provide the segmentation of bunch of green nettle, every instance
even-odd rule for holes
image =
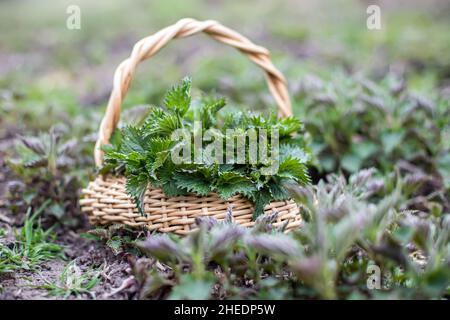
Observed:
[[[181,83],[168,91],[162,107],[151,107],[147,116],[139,125],[128,125],[115,131],[109,145],[104,146],[105,162],[102,173],[112,172],[125,175],[127,179],[126,189],[143,214],[143,197],[148,186],[159,187],[169,197],[193,193],[203,196],[213,191],[226,200],[236,194],[240,194],[255,204],[255,216],[261,214],[266,204],[272,201],[289,199],[289,195],[286,186],[290,184],[307,184],[309,180],[306,165],[310,159],[303,133],[302,123],[294,117],[279,119],[274,115],[266,117],[250,113],[234,112],[219,112],[225,105],[225,100],[221,98],[202,97],[196,101],[191,98],[191,79],[183,79]]]

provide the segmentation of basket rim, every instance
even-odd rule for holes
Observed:
[[[153,186],[149,184],[146,191],[150,190],[161,191],[162,195],[163,193],[167,199],[183,201],[189,200],[190,198],[203,199],[201,198],[215,197],[224,201],[228,201],[241,199],[250,202],[254,207],[254,203],[240,193],[235,193],[232,197],[225,199],[221,197],[218,193],[214,192],[210,192],[206,195],[201,195],[191,192],[185,193],[187,194],[171,197],[166,195],[165,194],[162,188]],[[117,175],[109,173],[95,175],[94,179],[89,181],[88,186],[81,190],[82,195],[94,193],[87,188],[99,178],[107,183],[107,179],[114,180],[119,180],[119,181],[128,179],[123,175]],[[294,199],[290,198],[283,200],[275,200],[267,204],[278,203],[292,202],[298,204]]]

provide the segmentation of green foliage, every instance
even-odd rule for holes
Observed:
[[[48,201],[32,214],[30,207],[28,210],[24,224],[20,231],[15,233],[15,241],[8,245],[4,244],[0,242],[0,273],[13,272],[18,269],[34,270],[43,262],[51,260],[64,258],[63,248],[57,244],[50,241],[55,239],[51,229],[45,230],[41,229],[40,222],[36,220],[43,211],[50,201]]]
[[[76,151],[76,140],[69,140],[63,144],[59,143],[61,137],[61,133],[59,133],[57,127],[52,127],[49,133],[38,137],[20,137],[21,144],[18,148],[21,156],[21,165],[25,168],[37,168],[44,167],[48,173],[54,177],[58,175],[58,170],[60,169],[75,164],[73,159]]]
[[[19,137],[15,152],[15,156],[9,159],[8,163],[19,179],[18,183],[23,184],[24,188],[18,191],[10,190],[10,208],[14,211],[24,210],[29,206],[38,207],[48,200],[52,200],[50,205],[46,206],[44,218],[51,217],[55,220],[73,226],[79,222],[71,215],[78,209],[78,191],[81,186],[81,181],[86,179],[86,169],[79,169],[79,164],[86,163],[91,164],[83,156],[83,149],[78,140],[73,138],[67,139],[67,127],[62,125],[51,127],[48,133],[41,134],[37,136],[23,136]]]
[[[219,222],[212,218],[197,218],[198,230],[183,238],[165,235],[152,235],[138,244],[139,248],[150,257],[157,260],[139,259],[133,263],[133,272],[139,284],[141,298],[198,299],[214,298],[241,299],[257,298],[262,299],[302,298],[313,299],[421,298],[440,298],[447,295],[450,284],[450,237],[448,214],[427,219],[419,212],[404,210],[406,182],[398,178],[387,178],[382,185],[374,170],[364,170],[353,175],[347,180],[342,176],[332,175],[317,185],[302,187],[295,185],[289,187],[291,194],[302,204],[303,226],[288,234],[283,233],[283,226],[274,229],[272,222],[276,221],[277,213],[259,217],[254,228],[248,229],[235,224],[229,214],[225,221]],[[376,265],[381,269],[380,288],[371,290],[368,286],[369,265]]]
[[[318,160],[316,164],[323,175],[341,170],[349,175],[363,168],[375,167],[384,174],[389,174],[396,168],[406,177],[417,180],[421,186],[416,190],[424,196],[423,206],[431,207],[430,202],[437,202],[447,210],[450,209],[449,195],[450,189],[450,156],[450,107],[449,100],[444,93],[437,90],[429,90],[426,96],[408,89],[405,79],[397,74],[389,73],[376,83],[362,77],[349,75],[343,72],[333,73],[330,81],[325,82],[313,76],[305,77],[295,95],[295,99],[298,106],[297,110],[305,120],[305,126],[312,138],[311,147]]]
[[[204,196],[214,191],[226,200],[236,194],[241,194],[255,203],[256,216],[262,213],[265,206],[272,200],[281,200],[289,198],[283,183],[307,184],[309,180],[306,164],[309,160],[302,134],[302,123],[296,118],[278,119],[275,115],[267,116],[240,113],[218,114],[225,105],[224,99],[203,98],[199,101],[192,101],[190,91],[192,82],[188,79],[184,79],[181,84],[168,91],[164,100],[164,107],[152,107],[143,124],[139,126],[126,125],[120,132],[116,131],[115,136],[110,145],[104,147],[105,153],[105,165],[101,172],[111,171],[124,173],[127,178],[126,190],[143,214],[143,199],[148,185],[162,187],[167,196],[174,196],[192,193]],[[252,162],[249,145],[245,146],[245,164],[235,162],[224,164],[225,155],[218,161],[219,155],[212,155],[214,159],[209,158],[206,150],[217,141],[204,142],[202,151],[196,149],[195,139],[203,134],[196,127],[196,121],[201,122],[203,133],[212,128],[216,139],[223,139],[229,129],[234,129],[232,138],[244,137],[248,130],[254,130],[255,136],[262,135],[263,130],[267,130],[268,151],[273,144],[272,129],[277,129],[279,133],[279,153],[272,151],[268,161],[264,162],[259,158]],[[186,143],[194,156],[194,162],[175,163],[170,155]],[[194,135],[193,139],[180,141],[172,134],[178,129],[191,129]],[[236,159],[239,147],[234,146],[228,155]],[[279,170],[265,174],[263,173],[272,167],[278,166]],[[200,153],[202,161],[198,161],[195,152]]]
[[[325,84],[320,78],[306,77],[296,95],[296,99],[302,114],[308,115],[305,119],[305,125],[313,138],[314,149],[317,153],[322,170],[327,173],[341,168],[351,173],[373,165],[387,173],[401,160],[417,166],[430,173],[435,173],[439,168],[438,161],[448,153],[450,147],[447,141],[450,119],[450,106],[447,98],[435,92],[428,98],[407,90],[403,79],[394,74],[389,74],[378,83],[359,77],[353,77],[343,73],[334,73],[331,82]],[[430,162],[423,162],[423,156],[430,156]]]
[[[156,258],[161,262],[167,265],[170,272],[164,273],[159,273],[154,261],[149,264],[146,260],[139,260],[135,262],[133,268],[136,278],[138,279],[142,298],[163,294],[162,298],[181,299],[203,299],[210,298],[213,293],[213,286],[217,281],[217,275],[212,270],[208,270],[209,263],[217,262],[227,264],[234,255],[233,251],[238,249],[246,229],[233,223],[229,214],[227,219],[219,224],[215,219],[208,218],[196,219],[200,229],[186,238],[170,237],[166,235],[158,235],[149,237],[137,245],[141,250]]]
[[[47,290],[50,295],[61,297],[65,299],[72,295],[78,297],[84,294],[89,294],[94,300],[96,297],[92,290],[100,281],[100,271],[96,270],[90,269],[84,271],[77,265],[75,259],[65,266],[61,273],[57,283],[46,281],[46,284],[38,286],[38,288]]]
[[[168,110],[173,111],[177,115],[182,117],[186,113],[190,106],[191,102],[191,79],[185,78],[180,85],[174,87],[168,91],[164,99],[165,106]]]
[[[106,246],[110,248],[115,255],[122,253],[128,252],[136,254],[136,250],[135,243],[140,238],[138,234],[132,232],[132,230],[125,226],[120,224],[114,224],[107,227],[98,227],[94,229],[90,230],[86,233],[82,235],[84,238],[97,241],[102,241]]]

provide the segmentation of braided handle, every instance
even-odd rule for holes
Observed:
[[[134,45],[131,55],[118,66],[115,72],[114,77],[113,87],[105,114],[100,126],[99,132],[94,154],[96,166],[101,166],[103,159],[102,145],[107,144],[119,120],[121,107],[122,102],[128,90],[132,77],[135,72],[138,63],[153,56],[173,38],[184,38],[200,32],[204,32],[219,41],[236,48],[248,56],[250,60],[262,68],[265,72],[269,89],[279,108],[279,117],[287,117],[292,115],[292,110],[285,79],[279,70],[276,69],[270,59],[269,52],[267,49],[256,45],[246,38],[238,33],[213,20],[201,21],[187,18],[180,20],[175,24],[165,28],[150,36],[142,39]]]

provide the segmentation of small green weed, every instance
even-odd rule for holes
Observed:
[[[72,295],[79,296],[83,294],[88,294],[94,299],[96,298],[95,293],[90,291],[100,282],[100,271],[89,269],[83,272],[80,267],[76,264],[75,259],[65,266],[59,278],[57,283],[52,283],[48,281],[43,285],[37,287],[48,291],[50,295],[62,297],[65,299]]]
[[[23,269],[32,270],[37,268],[42,262],[51,260],[64,258],[63,248],[58,244],[51,242],[55,238],[51,228],[46,230],[42,230],[38,217],[50,202],[50,199],[32,214],[32,208],[28,209],[24,225],[19,232],[15,232],[15,241],[12,245],[0,244],[0,273],[12,272],[18,269]]]
[[[137,232],[132,230],[128,227],[120,224],[114,224],[106,227],[98,227],[94,229],[90,230],[86,233],[81,234],[82,237],[90,240],[101,241],[108,247],[109,247],[116,256],[121,253],[128,252],[138,254],[135,244],[135,242],[141,238],[141,234]]]

